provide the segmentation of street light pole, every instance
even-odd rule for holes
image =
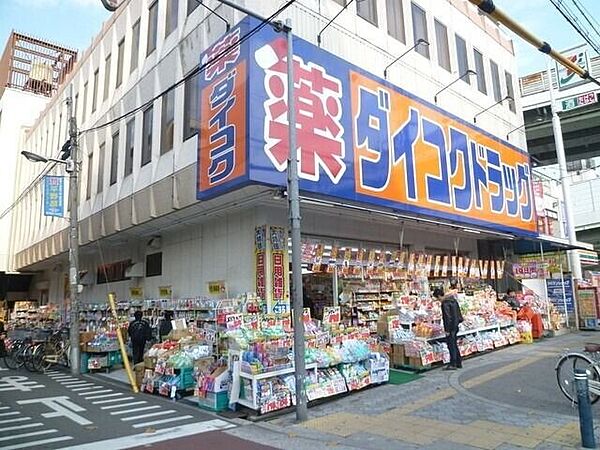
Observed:
[[[69,173],[69,209],[70,213],[69,222],[69,248],[70,324],[71,366],[71,371],[73,375],[79,375],[80,371],[80,361],[79,310],[79,253],[78,218],[78,165],[77,161],[78,147],[78,136],[76,118],[73,103],[73,86],[69,86],[69,95],[67,99],[67,111],[69,119],[70,153],[70,163],[66,166]]]
[[[566,227],[569,243],[572,246],[577,245],[577,241],[573,211],[570,203],[571,199],[570,183],[568,175],[560,118],[555,106],[555,95],[553,87],[551,68],[551,63],[548,59],[547,75],[549,84],[550,101],[552,114],[552,122],[557,158],[560,174],[560,179],[562,188],[566,223]],[[582,280],[582,274],[579,253],[575,249],[568,252],[572,276],[575,280]]]
[[[294,321],[294,353],[296,396],[296,419],[300,422],[307,420],[307,405],[305,385],[306,371],[304,356],[305,356],[305,348],[303,314],[303,295],[301,257],[301,225],[299,183],[296,137],[296,115],[293,58],[293,35],[291,23],[291,19],[287,19],[285,25],[280,22],[269,21],[277,31],[286,33],[287,42],[287,77],[289,150],[287,171],[288,209],[291,230],[292,272],[292,301]],[[227,0],[217,0],[220,2],[261,21],[268,19],[244,7]]]

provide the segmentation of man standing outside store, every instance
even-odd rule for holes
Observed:
[[[152,330],[148,322],[142,318],[143,316],[142,311],[137,311],[133,314],[135,320],[130,323],[128,329],[128,335],[130,336],[132,348],[133,364],[137,364],[143,361],[144,355],[144,350],[146,341],[151,339]]]
[[[439,288],[434,291],[433,295],[436,299],[441,301],[442,316],[446,339],[450,355],[450,362],[445,368],[445,370],[455,370],[462,367],[462,360],[457,343],[457,336],[459,329],[459,325],[463,319],[457,299],[458,285],[457,281],[452,281],[447,295],[444,297],[444,291]]]

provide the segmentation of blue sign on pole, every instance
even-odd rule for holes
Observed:
[[[44,215],[47,216],[64,217],[64,176],[44,176]]]
[[[564,278],[564,297],[563,294],[563,281],[560,279],[546,279],[549,300],[554,304],[558,311],[564,312],[565,304],[568,312],[574,312],[574,298],[572,280],[569,278]]]

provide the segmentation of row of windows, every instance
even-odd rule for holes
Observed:
[[[407,43],[403,0],[386,0],[387,31],[390,36],[405,44]],[[448,28],[436,17],[434,23],[435,43],[437,50],[437,57],[439,66],[452,73]],[[426,11],[414,2],[410,2],[410,11],[412,19],[413,40],[414,44],[421,38],[432,44],[428,31]],[[473,59],[475,66],[477,90],[488,96],[488,89],[486,81],[486,67],[482,52],[473,47]],[[459,34],[455,34],[455,48],[459,75],[465,75],[470,68],[466,41]],[[377,0],[362,0],[357,3],[357,14],[374,25],[378,27],[377,6]],[[496,102],[503,98],[501,84],[500,71],[497,63],[490,59],[489,66],[492,87],[491,94]],[[505,70],[504,75],[504,83],[506,87],[506,94],[514,99],[513,75]],[[418,45],[414,50],[424,57],[431,59],[429,45]],[[516,112],[515,101],[509,99],[508,106],[512,112]],[[461,78],[466,84],[471,84],[470,76],[466,75]],[[334,0],[343,6],[347,3],[347,0]]]
[[[199,126],[198,80],[197,75],[186,80],[183,89],[184,101],[183,141],[197,135]],[[173,149],[174,143],[175,113],[175,100],[176,90],[172,89],[161,97],[160,155],[164,155]],[[142,134],[140,167],[144,167],[152,161],[153,129],[154,104],[143,110],[141,117]],[[133,173],[135,146],[136,117],[126,123],[125,128],[123,178],[127,177]],[[117,181],[119,168],[118,164],[121,139],[120,131],[115,131],[110,140],[110,155],[109,186],[115,185]],[[102,193],[104,186],[104,160],[106,152],[106,143],[101,143],[98,148],[98,164],[97,193]],[[92,193],[92,171],[94,159],[94,152],[90,151],[87,156],[87,171],[86,200],[90,200]]]

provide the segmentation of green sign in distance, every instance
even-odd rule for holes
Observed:
[[[597,102],[597,97],[596,92],[588,92],[575,97],[571,97],[563,100],[561,100],[561,109],[563,112],[589,105]]]

